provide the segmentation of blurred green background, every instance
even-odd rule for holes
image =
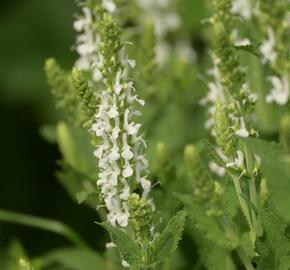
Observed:
[[[92,221],[96,219],[94,211],[84,206],[75,204],[68,196],[66,192],[55,177],[56,163],[60,156],[56,145],[50,145],[41,138],[39,131],[41,125],[54,122],[57,117],[57,113],[43,71],[43,63],[48,57],[53,56],[61,60],[63,67],[71,67],[76,56],[71,48],[74,43],[74,33],[72,26],[76,6],[73,0],[8,0],[10,1],[0,1],[0,115],[1,122],[0,143],[0,163],[1,169],[0,192],[0,208],[30,214],[51,218],[63,221],[75,229],[94,247],[98,246],[98,228]],[[0,249],[4,249],[14,237],[20,239],[30,255],[38,255],[47,250],[67,243],[64,238],[51,233],[17,225],[0,223]]]
[[[92,222],[96,219],[96,212],[88,207],[74,203],[56,178],[55,172],[58,167],[57,162],[61,157],[56,145],[47,143],[40,135],[40,127],[46,124],[55,123],[59,116],[59,112],[55,108],[54,101],[47,84],[43,69],[44,61],[49,57],[56,57],[64,68],[70,69],[77,57],[73,49],[75,35],[72,25],[77,8],[74,0],[11,0],[9,1],[0,1],[0,106],[1,113],[0,152],[1,175],[0,186],[0,208],[62,221],[74,229],[94,248],[103,249],[106,236],[99,227]],[[187,124],[187,119],[199,126],[199,130],[190,128],[184,133],[178,128],[173,129],[182,137],[182,143],[178,146],[182,154],[183,144],[199,137],[205,132],[202,127],[204,119],[199,107],[192,108],[192,103],[195,107],[201,92],[201,84],[205,90],[205,85],[199,80],[198,87],[192,84],[192,79],[197,83],[197,75],[202,71],[197,68],[189,75],[185,82],[176,79],[176,84],[170,87],[182,87],[193,95],[193,100],[187,102],[189,106],[181,110],[179,105],[172,111],[171,116],[165,116],[164,125],[158,126],[158,136],[152,144],[155,148],[156,142],[164,137],[171,141],[173,135],[167,133],[168,125],[183,124]],[[13,239],[19,239],[31,257],[39,255],[49,250],[69,244],[65,239],[52,233],[13,224],[7,224],[0,222],[0,251],[5,250]],[[200,21],[208,16],[203,0],[183,0],[179,7],[184,19],[184,31],[188,32],[191,43],[198,56],[198,64],[202,67],[207,50]],[[180,96],[179,92],[174,89],[175,95]],[[179,73],[175,76],[184,78]],[[193,79],[191,74],[196,74]],[[185,117],[181,116],[186,112]]]

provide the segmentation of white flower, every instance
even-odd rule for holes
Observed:
[[[251,0],[233,0],[232,5],[232,13],[240,16],[247,20],[249,20],[252,18],[253,12],[253,7],[251,3]]]
[[[90,9],[85,6],[82,10],[82,16],[78,17],[74,24],[74,29],[79,33],[76,40],[76,50],[79,55],[79,57],[75,63],[76,67],[80,70],[84,70],[93,69],[93,75],[91,79],[96,81],[100,80],[100,73],[98,69],[97,64],[99,60],[97,56],[97,52],[99,44],[99,35],[94,32],[92,25],[93,19],[93,15]]]
[[[211,172],[212,172],[218,176],[221,177],[225,176],[226,171],[225,170],[223,167],[221,167],[214,162],[215,161],[210,161],[208,165]]]
[[[247,38],[243,38],[245,39],[236,39],[234,42],[235,46],[247,46],[251,44],[251,41]]]
[[[209,90],[206,96],[200,100],[200,104],[204,106],[208,104],[208,108],[207,115],[208,113],[208,118],[205,124],[205,128],[207,129],[211,129],[213,127],[214,123],[215,103],[224,101],[225,97],[223,86],[221,84],[221,80],[219,71],[217,65],[217,59],[213,58],[214,63],[214,67],[213,68],[208,70],[207,74],[213,78],[213,81],[208,82],[207,85]],[[214,135],[214,130],[212,129],[210,134]]]
[[[143,188],[143,194],[141,194],[145,197],[147,197],[147,196],[151,189],[151,181],[148,180],[144,177],[143,176],[140,180],[142,188]]]
[[[129,149],[132,148],[128,145],[127,140],[127,134],[123,134],[123,143],[122,154],[121,152],[122,157],[126,160],[131,160],[133,157],[133,152]]]
[[[122,263],[121,261],[122,266],[127,268],[131,266],[130,265],[127,261],[123,260],[122,259]]]
[[[133,169],[132,169],[130,164],[126,159],[125,162],[124,168],[122,172],[122,176],[126,178],[128,178],[132,176],[133,174]]]
[[[267,63],[267,62],[271,63],[275,62],[277,57],[277,53],[275,50],[275,44],[276,44],[274,31],[272,27],[268,27],[267,31],[268,33],[268,39],[263,42],[260,48],[260,50],[263,56],[263,63]]]
[[[272,88],[270,92],[271,93],[266,96],[266,101],[269,103],[274,102],[282,106],[287,104],[287,103],[289,99],[289,81],[287,76],[282,76],[284,77],[280,78],[277,76],[272,76],[267,78],[271,81],[272,87]]]
[[[142,15],[140,17],[141,24],[149,19],[148,18],[152,21],[155,34],[156,38],[156,46],[155,48],[156,62],[159,66],[163,66],[167,62],[170,57],[170,51],[173,49],[166,40],[166,36],[171,32],[177,31],[181,26],[182,21],[178,13],[173,9],[172,0],[136,0],[137,4],[142,8]]]
[[[119,114],[118,109],[114,104],[108,112],[108,117],[110,118],[114,118],[118,116]]]
[[[246,138],[249,136],[249,132],[246,128],[245,119],[242,117],[240,117],[240,129],[237,130],[236,129],[235,134],[241,137]]]
[[[108,249],[116,247],[116,244],[112,242],[108,242],[110,243],[106,243],[106,248]]]
[[[114,13],[116,10],[116,5],[113,0],[102,0],[102,6],[110,13]]]
[[[81,32],[85,27],[89,26],[92,22],[92,15],[90,9],[86,7],[85,7],[82,9],[83,13],[83,17],[78,18],[73,24],[74,28],[77,32]]]
[[[93,153],[97,160],[99,171],[97,182],[101,197],[107,210],[107,220],[114,226],[127,227],[130,215],[127,202],[129,197],[132,192],[131,187],[139,185],[143,192],[143,196],[147,196],[151,188],[151,182],[146,178],[148,163],[142,152],[146,144],[140,133],[141,124],[135,122],[137,117],[142,114],[134,108],[134,104],[144,106],[145,102],[138,97],[132,81],[128,80],[128,68],[133,68],[135,65],[135,60],[129,59],[124,47],[117,53],[120,58],[121,65],[118,71],[114,71],[115,77],[106,90],[96,91],[95,94],[100,100],[96,109],[97,111],[94,116],[94,122],[89,130],[97,137],[100,142]],[[77,38],[76,49],[79,54],[79,58],[76,64],[82,70],[90,70],[92,73],[89,83],[92,85],[99,80],[107,80],[101,72],[102,66],[106,60],[99,50],[100,37],[93,25],[94,15],[88,8],[84,8],[82,17],[78,18],[74,25],[75,29],[80,32]],[[102,0],[103,7],[110,13],[115,12],[116,6],[113,0]],[[107,247],[113,247],[115,244],[109,243]]]
[[[237,150],[237,155],[234,160],[234,162],[230,162],[226,164],[226,166],[227,168],[236,167],[240,169],[243,169],[244,165],[244,156],[243,152],[239,150],[238,152]]]

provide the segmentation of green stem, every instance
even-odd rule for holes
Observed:
[[[250,259],[249,259],[244,250],[243,246],[239,246],[237,249],[237,252],[246,269],[249,270],[254,270],[253,266]],[[237,240],[238,238],[233,229],[232,230],[232,226],[228,223],[226,219],[223,219],[222,222],[222,224],[226,233],[231,236],[232,239],[236,238]]]
[[[237,248],[237,252],[246,269],[247,270],[254,270],[254,268],[251,262],[248,257],[245,253],[242,247],[240,246],[241,247]]]
[[[65,224],[61,222],[54,220],[43,218],[41,218],[29,215],[14,212],[0,209],[0,221],[4,222],[20,224],[21,225],[28,226],[48,231],[53,232],[62,236],[66,238],[72,242],[74,244],[85,248],[89,247],[87,245],[74,230]]]
[[[248,183],[249,187],[250,196],[250,200],[254,207],[257,207],[257,195],[255,183],[254,168],[254,156],[252,151],[248,148],[246,144],[244,144],[244,150],[246,161],[246,165],[247,171],[251,179],[250,179]],[[252,220],[253,228],[254,240],[256,240],[257,230],[257,219],[255,211],[256,210],[250,209]]]
[[[249,183],[250,199],[254,206],[257,207],[257,195],[255,181],[254,179],[250,179]],[[252,218],[253,226],[255,237],[256,240],[257,230],[257,219],[256,215],[255,210],[252,209],[251,211],[252,213]]]
[[[243,192],[240,185],[240,178],[234,175],[232,175],[232,177],[236,191],[241,208],[241,209],[243,213],[246,218],[251,230],[250,231],[250,237],[254,248],[255,244],[255,236],[253,226],[251,219],[251,217],[247,204],[244,199],[241,195]]]

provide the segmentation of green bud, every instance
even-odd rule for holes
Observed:
[[[72,71],[72,83],[75,89],[79,94],[80,96],[84,96],[88,91],[88,85],[87,81],[82,72],[78,70],[78,69],[74,67]]]
[[[200,152],[196,146],[192,145],[187,145],[184,152],[184,157],[186,164],[188,175],[193,189],[193,193],[195,198],[200,201],[205,201],[209,199],[213,195],[214,191],[214,183],[211,177],[200,156]]]
[[[269,191],[266,179],[264,178],[263,177],[260,183],[260,195],[262,204],[263,204],[268,201],[269,197]]]
[[[75,93],[72,86],[70,74],[62,69],[55,59],[51,58],[45,62],[45,67],[44,67],[48,83],[52,89],[52,93],[56,99],[56,103],[57,107],[63,109],[66,113],[69,120],[75,123],[78,123],[78,110],[79,104],[78,97]]]
[[[153,207],[151,203],[149,202],[147,198],[142,197],[142,199],[137,193],[133,193],[129,196],[128,200],[128,204],[130,213],[130,219],[135,233],[138,240],[147,239],[150,237],[150,227],[152,223],[153,217]]]
[[[216,104],[215,117],[215,121],[214,130],[216,134],[216,142],[221,148],[224,154],[228,157],[233,157],[235,152],[235,144],[234,129],[233,124],[230,118],[229,117],[229,111],[226,105],[220,104],[222,103],[218,103]]]
[[[93,92],[93,90],[88,84],[87,80],[82,72],[77,69],[78,68],[73,68],[71,78],[72,76],[72,84],[76,93],[78,94],[81,100],[81,112],[82,110],[84,116],[83,123],[84,127],[87,128],[91,127],[94,120],[95,109],[97,104],[97,99]]]
[[[141,45],[139,53],[140,63],[140,70],[141,74],[140,76],[147,84],[151,84],[154,78],[155,77],[151,75],[154,74],[156,67],[156,49],[155,51],[156,43],[156,39],[154,31],[154,27],[152,21],[148,20],[145,23],[141,40]]]

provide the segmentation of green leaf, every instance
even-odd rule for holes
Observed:
[[[260,49],[260,45],[262,44],[258,43],[253,43],[252,41],[252,43],[248,45],[236,46],[235,45],[236,49],[246,51],[250,53],[259,58],[261,58],[262,57]]]
[[[95,183],[94,179],[88,177],[82,173],[76,170],[69,165],[62,162],[60,163],[63,170],[57,171],[57,177],[68,193],[72,199],[77,201],[79,204],[85,202],[89,207],[95,208],[99,201],[100,200],[98,194],[99,194],[98,189]]]
[[[53,144],[57,142],[57,138],[56,129],[55,125],[45,125],[41,127],[39,131],[42,138],[48,142],[49,143]]]
[[[112,242],[116,244],[118,250],[122,258],[126,261],[131,265],[141,265],[142,263],[142,256],[140,246],[130,238],[128,234],[126,234],[123,230],[108,223],[96,223],[98,224],[107,230],[110,235]]]
[[[210,240],[216,244],[220,247],[228,249],[234,249],[238,246],[239,242],[237,238],[233,236],[227,235],[226,232],[222,229],[214,218],[207,215],[205,210],[203,206],[192,198],[192,197],[188,195],[176,194],[177,198],[184,204],[187,210],[189,216],[193,222],[195,226],[202,234],[206,239]]]
[[[258,239],[256,244],[259,255],[260,253],[258,268],[260,270],[289,270],[290,266],[290,241],[285,234],[286,224],[282,218],[277,214],[274,208],[271,203],[267,203],[262,209],[260,215],[262,222],[264,230],[263,236],[259,239]]]
[[[184,227],[186,215],[186,211],[181,211],[171,218],[163,231],[159,237],[153,242],[152,247],[152,259],[153,263],[159,263],[163,261],[167,258],[171,256],[177,247],[180,240],[182,236],[182,234]]]
[[[288,220],[290,220],[290,213],[289,209],[290,201],[290,169],[289,162],[287,163],[282,147],[278,144],[272,142],[268,142],[260,139],[249,138],[244,141],[261,159],[261,171],[263,175],[266,179],[269,190],[273,203],[279,214]]]
[[[218,166],[223,167],[224,167],[225,163],[224,162],[217,153],[216,150],[215,146],[210,142],[206,139],[204,139],[203,138],[202,143],[204,150],[204,152],[208,154],[211,159],[213,159],[213,160]]]
[[[200,259],[207,270],[235,270],[237,269],[230,254],[228,250],[224,249],[212,244],[212,242],[208,241],[203,241],[203,243],[199,250],[200,255]]]
[[[68,164],[76,170],[86,175],[93,177],[97,177],[97,164],[95,159],[93,155],[93,148],[90,142],[90,138],[85,130],[73,128],[64,122],[59,122],[57,126],[57,139],[60,150],[65,161]]]
[[[89,196],[93,194],[93,191],[82,191],[76,194],[76,196],[77,202],[80,204],[87,200]]]
[[[28,215],[10,211],[0,209],[0,222],[3,222],[19,224],[25,226],[35,227],[36,228],[48,231],[53,232],[67,238],[68,239],[73,243],[78,246],[81,246],[86,247],[86,244],[75,231],[65,224],[61,222],[55,220]]]
[[[77,270],[84,270],[109,269],[106,264],[106,262],[104,258],[96,252],[92,250],[87,249],[66,248],[68,249],[59,249],[52,252],[46,255],[42,259],[43,268],[53,264],[59,264],[66,269]]]

